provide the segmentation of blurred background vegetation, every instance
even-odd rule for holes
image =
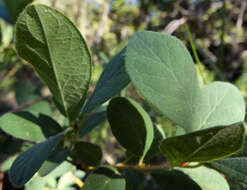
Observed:
[[[72,20],[79,29],[86,40],[91,50],[94,66],[92,84],[90,89],[91,93],[105,65],[117,53],[126,45],[130,36],[135,32],[141,30],[150,30],[174,35],[184,41],[194,58],[203,83],[208,83],[214,80],[228,81],[234,83],[240,90],[247,101],[247,94],[247,0],[69,0],[38,0],[34,2],[45,4],[57,8]],[[11,111],[24,110],[34,110],[51,115],[62,125],[66,125],[66,121],[63,117],[55,108],[47,88],[42,82],[29,64],[19,59],[14,50],[13,41],[14,21],[19,10],[12,7],[22,0],[0,0],[0,109],[0,115]],[[86,174],[68,162],[64,162],[60,167],[44,178],[36,177],[22,189],[49,190],[53,189],[66,190],[79,189]],[[0,131],[0,189],[16,189],[9,184],[7,173],[12,162],[19,153],[33,144],[15,139]],[[101,145],[104,151],[104,162],[113,163],[122,159],[121,149],[110,133],[107,122],[103,122],[97,128],[87,136],[86,140]],[[168,134],[172,132],[171,128],[172,124],[164,118],[160,118],[158,114],[148,106],[131,84],[120,94],[136,99],[147,109],[153,118]],[[135,185],[134,189],[138,190],[151,189],[158,189],[149,178],[133,171],[125,174]],[[192,47],[196,48],[198,59],[195,53]],[[158,156],[154,162],[160,161]]]

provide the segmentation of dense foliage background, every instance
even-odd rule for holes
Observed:
[[[247,0],[129,0],[38,0],[37,2],[49,5],[58,9],[71,19],[80,30],[90,47],[92,53],[94,66],[91,93],[104,67],[112,56],[119,52],[127,43],[129,38],[134,32],[145,29],[174,35],[181,39],[192,52],[188,34],[189,29],[199,56],[200,63],[196,60],[199,72],[204,83],[208,83],[214,80],[228,81],[234,83],[241,91],[246,100],[247,96],[247,37],[246,33],[247,25]],[[37,76],[30,64],[24,62],[16,55],[13,45],[14,16],[9,8],[4,7],[4,1],[0,1],[0,26],[1,30],[0,41],[0,114],[2,115],[8,112],[25,109],[32,110],[38,110],[53,116],[62,125],[66,125],[66,121],[56,109],[51,100],[50,93],[47,88]],[[19,152],[27,149],[31,144],[14,138],[0,131],[0,189],[16,189],[10,185],[6,172]],[[42,181],[46,189],[76,189],[80,187],[85,174],[69,163],[65,163],[60,172],[48,176],[46,181]],[[113,163],[123,158],[119,146],[109,131],[107,122],[102,122],[98,128],[85,138],[89,141],[99,144],[104,147],[104,162]],[[135,185],[135,189],[157,189],[149,178],[135,172],[126,173]],[[149,107],[131,84],[120,93],[139,101],[148,111]],[[172,124],[165,118],[159,116],[155,112],[151,112],[154,120],[159,120],[166,133],[170,133]],[[41,182],[37,181],[26,186],[25,189],[37,189]],[[161,160],[157,157],[153,162],[157,163]]]

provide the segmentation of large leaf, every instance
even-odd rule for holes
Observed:
[[[63,105],[69,119],[73,122],[78,115],[85,100],[86,94],[91,76],[91,57],[87,46],[82,36],[75,26],[71,23],[69,19],[59,12],[53,9],[43,5],[33,5],[26,8],[24,12],[20,16],[16,24],[15,43],[18,55],[33,65],[36,71],[47,85],[59,104]]]
[[[245,110],[245,106],[243,98],[238,89],[231,84],[220,82],[216,82],[200,88],[193,61],[189,53],[181,41],[174,37],[159,33],[143,31],[145,32],[137,32],[130,40],[127,49],[125,62],[127,71],[134,85],[147,100],[156,107],[172,121],[182,127],[188,132],[194,131],[220,125],[230,125],[244,120]]]
[[[61,133],[57,135],[52,137],[51,137],[45,141],[40,143],[36,145],[24,152],[19,155],[11,167],[9,174],[10,180],[12,184],[18,187],[23,186],[39,169],[44,162],[50,155],[59,142],[63,139],[65,133]]]
[[[89,175],[85,182],[83,188],[82,186],[82,190],[99,190],[97,189],[104,190],[125,190],[126,184],[125,178],[120,175],[115,169],[108,167],[102,167],[100,168]]]
[[[100,78],[97,83],[95,89],[93,93],[90,97],[85,106],[83,109],[83,113],[87,112],[97,107],[108,100],[109,99],[113,96],[120,92],[125,86],[127,86],[130,81],[130,80],[125,70],[124,60],[125,56],[126,48],[125,48],[119,53],[108,63],[100,77]]]
[[[149,116],[145,111],[139,104],[132,100],[126,98],[118,97],[111,100],[107,110],[108,119],[112,130],[113,134],[121,145],[129,151],[143,158],[151,146],[154,137],[153,128],[152,122]]]
[[[77,161],[81,164],[83,164],[87,166],[98,166],[100,163],[102,159],[102,155],[103,155],[101,148],[97,145],[91,143],[85,142],[79,142],[77,143],[76,143],[71,153],[72,158]]]
[[[232,182],[237,183],[242,183],[246,185],[247,185],[247,158],[241,157],[237,158],[228,158],[216,161],[208,164],[211,167],[219,171],[229,178]]]
[[[223,176],[215,170],[204,167],[200,167],[198,168],[191,169],[183,168],[175,168],[175,170],[169,171],[159,171],[155,173],[152,173],[152,176],[162,189],[169,189],[198,190],[229,190],[229,187],[227,182]]]
[[[24,112],[8,113],[6,114],[0,118],[0,128],[7,133],[15,137],[29,141],[40,142],[44,140],[48,137],[56,134],[62,131],[62,129],[60,125],[50,117],[43,114],[40,114],[36,112],[30,112],[22,111]]]
[[[244,141],[245,132],[244,131],[244,126],[240,124],[235,124],[237,125],[218,127],[203,130],[180,136],[172,137],[164,140],[161,145],[161,150],[166,157],[173,165],[177,165],[181,164],[185,162],[204,162],[213,160],[228,156],[235,153],[241,149],[243,145]]]
[[[14,23],[17,19],[17,18],[21,12],[26,6],[34,1],[35,0],[3,0],[6,7],[8,11],[8,12],[11,16],[11,22]]]

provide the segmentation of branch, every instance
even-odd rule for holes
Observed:
[[[8,69],[4,72],[2,76],[0,76],[0,83],[2,83],[5,79],[7,77],[10,75],[16,65],[20,60],[18,57],[14,62],[15,63],[12,63]]]

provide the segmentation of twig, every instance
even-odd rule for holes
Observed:
[[[12,63],[8,69],[4,72],[2,76],[0,76],[0,85],[4,80],[5,78],[9,76],[16,65],[20,60],[18,57],[14,62],[15,63]]]
[[[222,0],[223,6],[222,4],[222,8],[221,12],[222,11],[221,15],[222,21],[221,31],[220,42],[220,46],[219,59],[218,63],[221,69],[222,70],[223,70],[224,58],[224,51],[225,47],[224,49],[225,43],[224,38],[225,34],[226,18],[226,1],[224,0]]]
[[[237,22],[236,25],[237,28],[241,28],[243,23],[244,12],[245,12],[247,5],[247,0],[242,0],[240,12],[238,16]]]
[[[30,106],[39,102],[43,100],[50,100],[51,96],[47,95],[49,96],[43,96],[30,101],[23,104],[19,106],[11,111],[9,112],[16,112],[24,108],[30,107]]]
[[[177,19],[170,22],[168,24],[165,28],[163,32],[166,34],[171,34],[175,31],[182,25],[186,22],[186,19],[184,18],[180,18],[182,19]]]

